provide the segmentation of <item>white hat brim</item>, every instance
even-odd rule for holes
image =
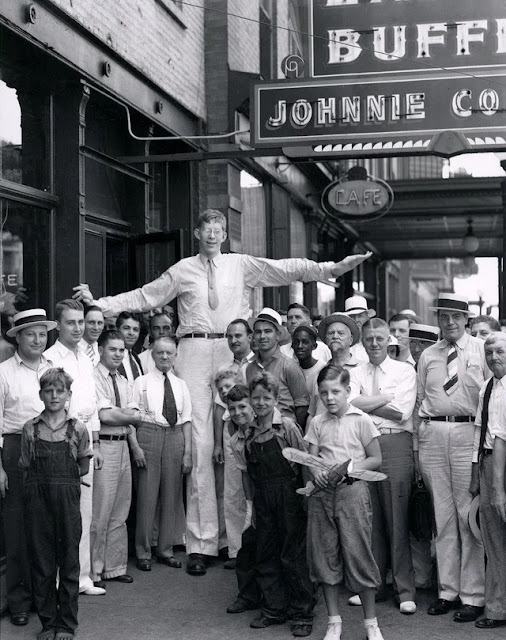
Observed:
[[[54,321],[48,321],[50,320],[43,321],[39,320],[37,321],[29,322],[13,327],[6,332],[7,337],[13,337],[20,331],[26,328],[31,326],[42,325],[46,326],[47,330],[53,330],[58,324]]]
[[[450,308],[448,307],[439,307],[435,306],[437,307],[429,307],[428,309],[431,311],[448,311],[459,312],[463,314],[466,314],[469,318],[476,317],[476,314],[473,313],[467,310]]]

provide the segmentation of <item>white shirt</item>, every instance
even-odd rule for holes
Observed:
[[[135,406],[137,406],[143,411],[150,411],[154,413],[155,421],[161,424],[168,424],[163,414],[164,390],[164,374],[156,368],[155,370],[137,378],[134,383],[132,393],[132,400]],[[168,376],[170,381],[176,404],[178,418],[176,424],[181,425],[192,420],[192,408],[190,396],[188,388],[185,382],[180,378],[176,377],[172,371],[169,371]]]
[[[493,385],[488,408],[488,422],[484,445],[484,449],[493,449],[495,436],[498,435],[506,440],[506,433],[506,375],[499,379],[493,376]],[[483,385],[479,394],[479,402],[475,422],[475,433],[473,449],[473,462],[478,462],[478,455],[482,421],[482,414],[484,395],[490,378]]]
[[[40,377],[53,366],[43,355],[37,371],[26,365],[17,351],[13,356],[0,364],[0,448],[3,447],[3,435],[21,434],[25,423],[29,420],[34,418],[44,410],[44,404],[39,396],[40,386]]]
[[[414,368],[406,362],[398,362],[388,357],[377,367],[377,382],[380,394],[393,394],[394,398],[387,406],[400,412],[402,416],[399,422],[377,416],[373,414],[369,414],[379,432],[386,428],[401,431],[413,432],[412,414],[414,409],[416,398],[416,373]],[[351,392],[349,398],[350,403],[361,394],[372,395],[374,366],[369,362],[352,370],[350,382]]]
[[[367,353],[361,341],[360,341],[354,345],[350,349],[350,351],[354,357],[360,364],[364,364],[370,361]]]
[[[156,365],[154,360],[152,356],[152,351],[150,347],[144,351],[140,353],[138,357],[141,363],[144,372],[147,373],[151,372],[156,369]],[[126,371],[126,364],[125,369]],[[130,362],[129,365],[130,368]],[[131,367],[130,370],[131,372]]]
[[[315,359],[319,361],[323,362],[324,365],[328,363],[332,357],[330,350],[327,345],[322,342],[318,340],[317,345],[312,354]],[[289,343],[280,347],[281,352],[286,356],[297,361],[292,345]]]
[[[83,351],[91,360],[94,367],[99,363],[100,359],[100,355],[98,349],[98,342],[88,343],[83,337],[79,343],[79,345]],[[87,350],[91,346],[93,350],[93,354],[92,358],[88,355]]]
[[[164,272],[160,277],[138,289],[110,297],[100,298],[96,303],[103,311],[106,316],[115,315],[125,310],[135,311],[152,309],[161,307],[177,297],[179,322],[177,337],[193,332],[213,332],[224,333],[231,321],[237,318],[246,318],[250,316],[249,301],[250,293],[253,288],[261,286],[284,286],[298,280],[305,282],[329,280],[334,262],[317,263],[310,260],[299,258],[276,260],[240,254],[219,254],[212,259],[215,265],[216,283],[219,301],[217,308],[213,310],[208,303],[208,276],[207,259],[200,254],[180,260]]]
[[[71,390],[72,394],[69,409],[69,416],[80,419],[92,431],[100,431],[100,424],[98,416],[94,375],[92,362],[82,349],[78,343],[75,354],[58,340],[43,354],[47,359],[52,361],[54,367],[62,367],[73,379]]]

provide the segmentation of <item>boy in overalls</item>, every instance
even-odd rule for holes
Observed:
[[[291,447],[306,450],[300,428],[292,419],[282,416],[276,406],[279,384],[270,373],[261,373],[252,379],[249,386],[251,405],[257,417],[246,437],[244,450],[248,475],[254,488],[253,504],[256,515],[257,543],[256,572],[258,584],[263,596],[261,615],[250,623],[251,628],[262,628],[292,619],[291,632],[296,637],[308,636],[312,630],[316,586],[311,583],[306,558],[306,514],[303,508],[303,497],[295,492],[302,484],[300,470],[285,459],[282,454],[282,448]]]
[[[42,413],[25,424],[22,432],[20,466],[25,469],[25,517],[32,568],[34,602],[42,625],[42,631],[37,635],[38,640],[72,640],[77,624],[79,585],[79,543],[81,535],[80,496],[80,477],[88,472],[90,460],[93,456],[89,443],[88,433],[84,424],[68,416],[65,406],[70,401],[72,378],[61,368],[53,368],[46,372],[40,379],[40,397],[46,407]]]

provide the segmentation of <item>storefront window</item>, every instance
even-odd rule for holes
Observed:
[[[51,186],[50,175],[50,165],[51,149],[49,131],[49,98],[28,86],[23,88],[20,81],[12,82],[0,64],[0,115],[0,177],[9,181],[33,187],[42,190],[49,191]]]
[[[0,273],[2,274],[0,288],[0,311],[9,315],[26,308],[44,308],[51,314],[49,307],[50,299],[50,211],[18,203],[0,197]]]

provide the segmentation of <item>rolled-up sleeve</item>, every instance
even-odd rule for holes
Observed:
[[[99,412],[103,409],[107,409],[111,408],[115,406],[115,402],[111,396],[110,390],[107,383],[106,379],[101,375],[96,373],[94,377],[95,381],[95,385],[97,405],[97,411]]]
[[[310,400],[304,376],[299,366],[294,362],[288,361],[285,367],[285,376],[287,385],[293,400],[294,407],[305,406],[309,407],[309,402]]]
[[[123,311],[148,311],[166,304],[175,298],[179,293],[179,266],[178,263],[169,268],[158,278],[140,288],[113,296],[109,296],[98,299],[96,303],[102,310],[105,317],[116,315]]]
[[[268,286],[284,286],[296,281],[310,282],[315,281],[326,281],[332,277],[331,270],[335,262],[328,262],[318,263],[314,261],[302,258],[293,258],[276,260],[245,255],[242,260],[243,266],[244,281],[249,287]]]
[[[393,409],[399,411],[402,415],[400,422],[405,422],[412,416],[415,405],[417,393],[417,382],[415,369],[410,365],[407,366],[404,373],[398,380],[396,386],[394,398],[389,404],[388,406]]]
[[[78,441],[77,456],[77,461],[87,457],[92,459],[93,455],[93,452],[90,447],[89,436],[86,428],[83,423],[77,423],[76,426],[79,425],[78,433],[79,437]]]

